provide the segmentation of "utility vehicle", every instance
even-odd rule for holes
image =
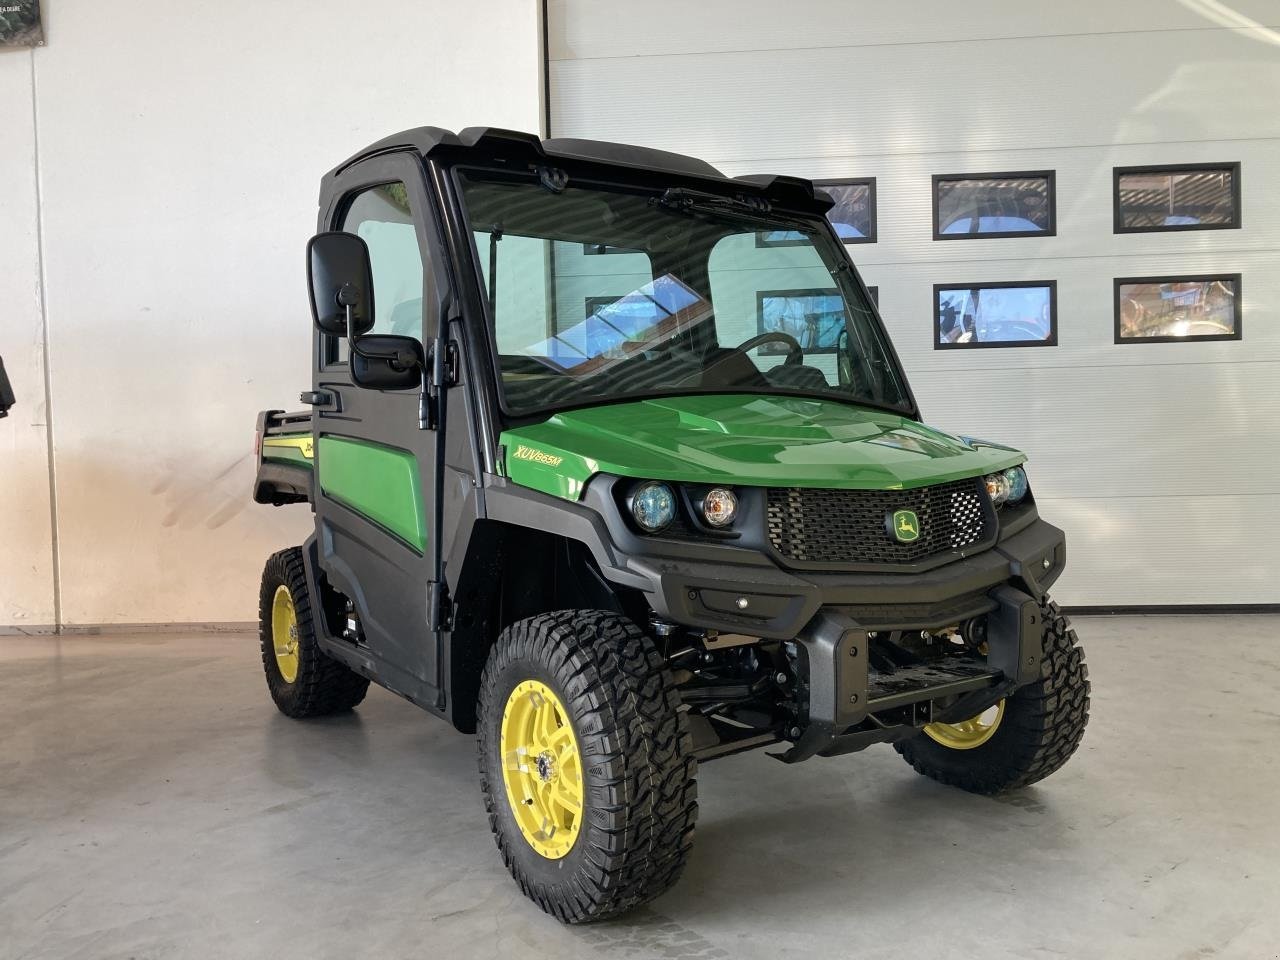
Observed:
[[[315,534],[267,561],[260,592],[262,658],[271,695],[282,712],[297,719],[353,709],[372,680],[478,738],[481,789],[496,843],[517,884],[542,908],[568,923],[615,916],[668,890],[685,865],[694,832],[696,763],[760,747],[788,764],[889,743],[920,773],[979,794],[1011,790],[1048,776],[1076,750],[1087,720],[1089,685],[1074,631],[1046,594],[1066,563],[1063,532],[1039,518],[1019,451],[927,428],[871,296],[824,215],[832,201],[806,181],[788,176],[727,177],[705,162],[657,150],[480,128],[417,128],[379,141],[333,169],[321,183],[319,232],[308,244],[314,378],[302,411],[259,414],[256,502],[311,504]]]

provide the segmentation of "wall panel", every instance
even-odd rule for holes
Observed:
[[[550,6],[552,132],[556,135],[621,140],[702,156],[729,174],[784,173],[815,178],[877,177],[878,242],[849,247],[868,284],[879,286],[879,303],[929,422],[945,429],[1012,443],[1029,452],[1032,484],[1049,517],[1068,530],[1072,561],[1057,594],[1072,604],[1280,603],[1280,552],[1275,528],[1280,414],[1280,200],[1280,33],[1275,4],[1156,0],[1047,6],[995,2],[961,5],[926,0],[905,17],[901,7],[809,0],[781,15],[764,0],[632,7],[554,0]],[[1113,277],[1208,272],[1243,273],[1244,337],[1240,342],[1113,344]],[[1113,166],[1224,161],[1242,163],[1242,230],[1113,235]],[[1058,348],[934,351],[932,284],[1056,279]],[[1052,237],[933,241],[931,219],[932,175],[1055,169],[1058,235]]]

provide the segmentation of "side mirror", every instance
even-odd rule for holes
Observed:
[[[359,337],[350,356],[352,382],[361,387],[382,390],[402,390],[420,386],[425,366],[425,357],[422,344],[413,337],[377,334]]]
[[[359,335],[368,331],[374,323],[374,290],[370,257],[366,243],[354,234],[342,232],[325,232],[312,237],[307,246],[307,264],[311,306],[315,325],[323,332],[335,336]]]

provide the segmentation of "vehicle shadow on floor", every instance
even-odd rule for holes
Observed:
[[[973,795],[909,775],[900,781],[850,785],[845,779],[824,780],[816,797],[812,778],[798,779],[794,785],[764,784],[764,788],[731,807],[712,795],[702,806],[692,857],[682,880],[675,890],[635,915],[609,924],[609,936],[624,944],[637,935],[663,939],[673,932],[663,924],[694,920],[689,905],[701,916],[710,910],[744,918],[772,915],[781,901],[829,905],[829,909],[853,912],[868,910],[906,898],[947,900],[959,876],[987,877],[1002,857],[1018,856],[1033,834],[1036,849],[1069,847],[1080,841],[1067,825],[1068,798],[1034,786],[998,799]],[[712,783],[706,793],[715,795],[734,783]]]

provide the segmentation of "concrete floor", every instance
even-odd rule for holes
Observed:
[[[495,853],[478,796],[473,741],[379,689],[352,717],[298,724],[278,715],[266,694],[253,637],[237,635],[0,639],[0,958],[352,958],[540,956],[570,958],[973,958],[1270,958],[1280,956],[1280,705],[1277,701],[1280,616],[1089,619],[1080,622],[1094,685],[1093,718],[1080,754],[1051,780],[1002,801],[967,796],[916,776],[889,748],[789,768],[759,753],[714,762],[700,770],[701,814],[694,857],[680,887],[623,923],[565,929],[521,898]]]

